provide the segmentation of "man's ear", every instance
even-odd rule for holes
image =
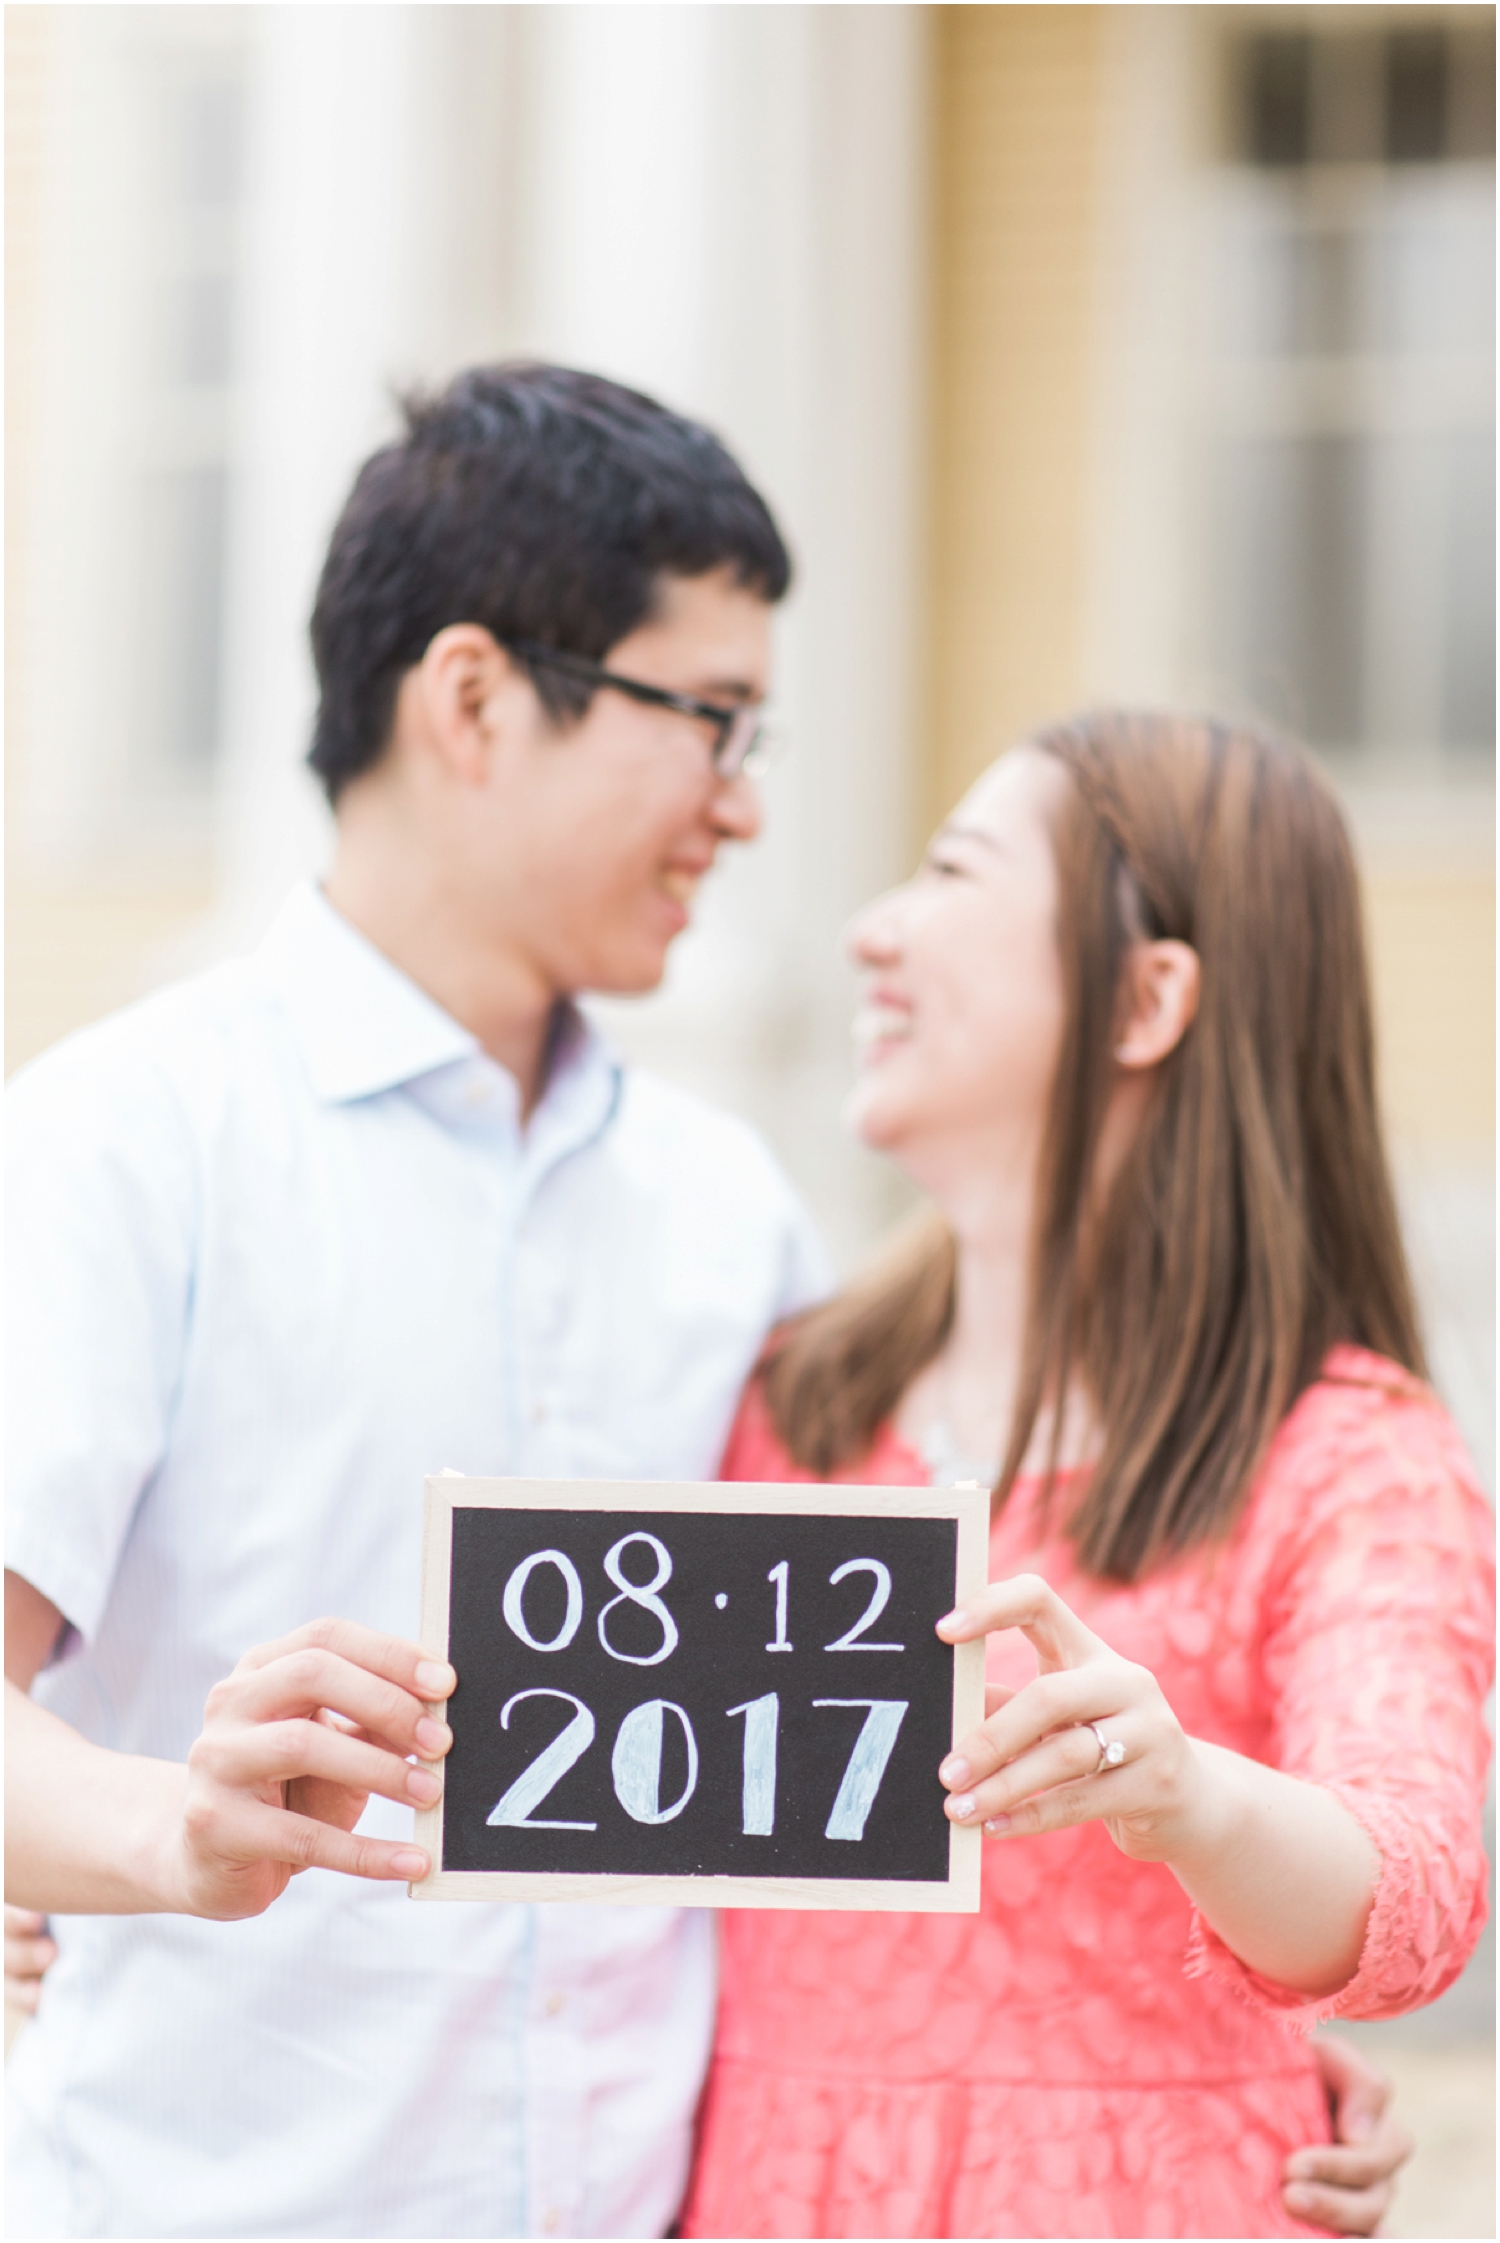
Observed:
[[[422,731],[432,749],[459,782],[476,787],[486,781],[508,690],[522,684],[521,675],[490,632],[478,624],[462,623],[445,627],[430,641],[410,680]]]
[[[1192,946],[1177,940],[1165,939],[1135,944],[1127,956],[1121,991],[1121,1013],[1113,1054],[1118,1065],[1135,1072],[1155,1066],[1176,1048],[1197,1015],[1201,983],[1201,962]]]

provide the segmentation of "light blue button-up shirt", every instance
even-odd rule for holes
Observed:
[[[514,1080],[310,888],[294,894],[260,950],[75,1037],[18,1076],[9,1093],[7,1563],[58,1605],[71,1629],[35,1694],[94,1741],[127,1752],[184,1758],[209,1689],[247,1649],[328,1611],[410,1637],[418,1631],[422,1480],[430,1471],[651,1479],[712,1477],[740,1387],[769,1325],[822,1290],[827,1273],[804,1214],[761,1142],[740,1122],[616,1062],[591,1028],[569,1015],[543,1100],[523,1131]],[[712,2019],[712,1920],[671,1910],[412,1905],[401,1888],[306,1872],[261,1919],[227,1926],[167,1917],[58,1919],[61,1956],[7,2070],[11,2233],[132,2236],[660,2234],[677,2205]],[[376,1800],[362,1827],[402,1836],[410,1815]]]

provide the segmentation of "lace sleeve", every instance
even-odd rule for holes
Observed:
[[[1413,1384],[1403,1393],[1347,1398],[1288,1461],[1279,1510],[1289,1529],[1267,1593],[1261,1669],[1273,1720],[1268,1761],[1333,1793],[1368,1832],[1382,1857],[1376,1892],[1357,1971],[1334,1995],[1310,2000],[1248,1970],[1195,1913],[1188,1969],[1233,1981],[1248,2000],[1304,2030],[1325,2017],[1390,2017],[1431,2002],[1457,1977],[1473,1950],[1486,1916],[1486,1867],[1479,1825],[1490,1746],[1482,1708],[1493,1672],[1492,1520],[1455,1430],[1430,1396]]]

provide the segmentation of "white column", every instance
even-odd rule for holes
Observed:
[[[262,45],[241,436],[242,480],[231,583],[230,750],[222,810],[231,923],[240,937],[323,847],[323,818],[300,764],[313,714],[305,625],[323,545],[355,464],[392,426],[388,384],[508,349],[583,364],[638,384],[717,427],[770,498],[796,551],[800,579],[782,626],[780,660],[793,752],[768,784],[769,836],[715,880],[659,998],[610,1012],[626,1046],[764,1122],[845,1248],[863,1239],[886,1187],[844,1142],[834,1118],[845,1073],[849,982],[837,954],[838,927],[856,903],[901,872],[910,843],[914,652],[921,596],[919,477],[926,23],[916,7],[410,7],[256,10]]]
[[[1098,196],[1100,236],[1093,363],[1091,502],[1080,655],[1080,701],[1166,705],[1195,695],[1186,629],[1194,598],[1189,558],[1202,475],[1195,476],[1193,368],[1202,290],[1195,268],[1194,187],[1201,193],[1201,155],[1195,144],[1210,65],[1198,10],[1124,5],[1107,12],[1103,45],[1105,88]]]
[[[475,89],[455,87],[454,9],[320,5],[257,9],[241,343],[242,378],[231,519],[225,767],[219,802],[224,907],[214,940],[241,942],[273,911],[290,881],[322,862],[328,825],[315,784],[302,767],[315,705],[306,627],[327,539],[358,463],[399,427],[392,391],[450,371],[454,339],[493,341],[471,300],[490,276],[472,271],[468,259],[483,199],[461,195],[469,146],[452,128],[486,116]]]
[[[781,693],[793,735],[790,759],[768,782],[769,833],[718,875],[657,999],[607,1008],[613,1031],[641,1056],[752,1114],[771,1132],[843,1250],[858,1247],[890,1199],[884,1174],[851,1150],[835,1117],[845,1078],[850,982],[838,954],[838,928],[858,902],[901,873],[911,841],[915,648],[922,594],[919,503],[924,205],[925,26],[916,8],[556,8],[525,11],[526,213],[514,328],[521,348],[597,367],[652,390],[717,427],[770,498],[796,554],[799,578],[780,633]]]

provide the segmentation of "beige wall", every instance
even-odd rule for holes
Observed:
[[[1076,691],[1087,564],[1088,484],[1104,9],[1088,6],[977,6],[934,9],[935,66],[930,678],[931,729],[923,807],[930,826],[990,758],[1030,722],[1061,710]]]
[[[1495,887],[1492,875],[1376,865],[1366,873],[1366,905],[1377,1006],[1379,1053],[1387,1122],[1395,1143],[1418,1152],[1487,1160],[1493,1147],[1495,1120]]]
[[[83,886],[30,882],[13,873],[7,880],[5,914],[5,1071],[8,1075],[67,1034],[130,1003],[171,973],[177,950],[209,910],[214,896],[207,877],[199,887],[143,884],[113,891],[97,881]]]

